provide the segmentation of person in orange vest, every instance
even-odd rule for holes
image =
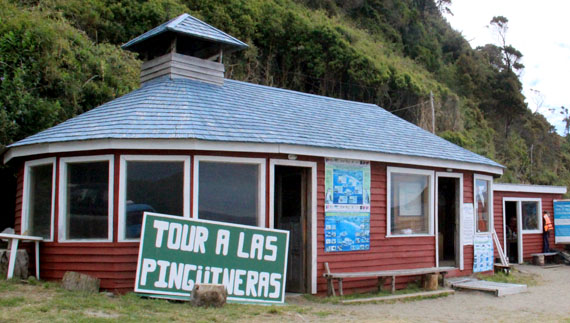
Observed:
[[[548,211],[544,211],[543,214],[543,243],[543,252],[545,253],[550,252],[549,243],[549,237],[550,233],[553,229],[553,227]]]

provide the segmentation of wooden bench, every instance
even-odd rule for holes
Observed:
[[[391,292],[395,293],[396,277],[405,276],[423,276],[429,274],[442,274],[442,287],[445,282],[445,274],[455,269],[454,267],[444,267],[422,268],[395,270],[360,272],[331,273],[329,267],[328,263],[324,263],[326,272],[322,275],[327,279],[327,296],[335,296],[333,280],[337,280],[338,283],[339,295],[343,297],[343,279],[348,278],[364,278],[373,277],[378,279],[377,288],[378,286],[378,291],[382,291],[382,287],[385,283],[387,278],[391,277]]]
[[[505,265],[504,265],[500,263],[495,263],[494,266],[494,272],[496,273],[501,271],[505,273],[508,276],[510,273],[511,266],[509,264]]]
[[[531,255],[533,258],[533,264],[543,266],[545,265],[547,257],[556,257],[558,254],[558,252],[549,252],[547,253],[535,253]]]

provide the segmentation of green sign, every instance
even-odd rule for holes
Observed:
[[[249,226],[177,217],[145,212],[143,223],[135,285],[135,292],[155,297],[188,300],[195,284],[205,283],[212,284],[225,284],[228,294],[228,301],[267,303],[283,303],[284,299],[289,235],[288,231],[268,229]]]

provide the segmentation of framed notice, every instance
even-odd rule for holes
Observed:
[[[570,200],[553,200],[554,210],[554,235],[556,244],[570,244]]]
[[[483,272],[493,270],[494,262],[494,257],[493,240],[491,234],[476,234],[474,237],[474,253],[473,272]]]
[[[425,186],[421,183],[411,182],[401,182],[399,185],[399,199],[400,203],[399,214],[401,216],[422,216],[422,194]]]

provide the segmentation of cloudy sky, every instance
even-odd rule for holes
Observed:
[[[493,16],[505,16],[509,21],[508,25],[507,42],[523,53],[522,63],[526,66],[521,75],[521,79],[529,108],[535,111],[540,100],[533,90],[538,90],[543,98],[543,104],[539,111],[556,127],[559,133],[563,133],[562,116],[557,111],[553,113],[548,110],[554,108],[559,109],[562,105],[570,109],[570,21],[569,17],[570,1],[563,0],[532,1],[528,0],[452,0],[451,10],[455,16],[446,15],[445,17],[456,30],[460,31],[471,44],[472,48],[489,43],[499,44],[497,37],[488,26]]]

